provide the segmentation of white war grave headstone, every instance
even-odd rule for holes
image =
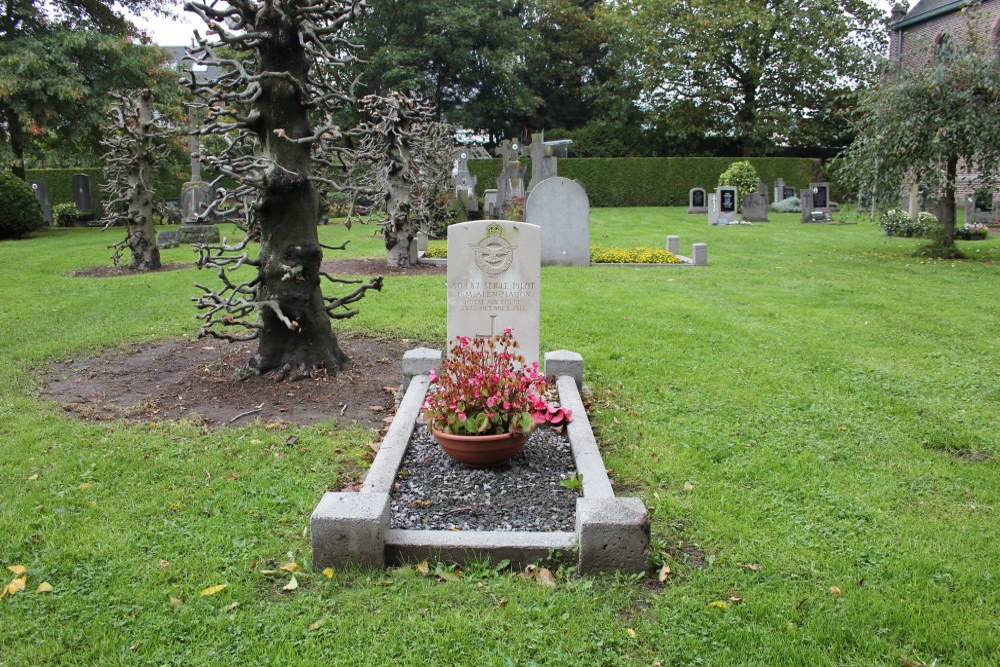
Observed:
[[[529,364],[539,360],[541,235],[541,230],[537,225],[503,220],[482,220],[448,226],[447,313],[447,327],[449,348],[457,336],[477,337],[497,335],[509,328],[520,345],[520,352]]]
[[[556,176],[542,181],[533,188],[525,203],[525,221],[541,227],[541,261],[543,266],[590,266],[589,199],[584,188],[578,181]]]

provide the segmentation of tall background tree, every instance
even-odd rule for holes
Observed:
[[[624,75],[634,80],[641,91],[640,104],[649,110],[649,123],[665,127],[676,143],[727,143],[746,156],[807,143],[825,144],[843,139],[824,135],[825,124],[812,121],[827,116],[841,94],[873,81],[879,70],[873,65],[885,42],[883,11],[865,0],[623,0],[612,6],[610,16],[616,26],[615,46],[620,61],[628,68]]]
[[[150,10],[163,13],[173,0],[25,0],[8,0],[0,13],[0,139],[5,160],[18,177],[25,178],[25,159],[54,149],[86,155],[91,160],[100,154],[100,129],[108,102],[107,90],[148,86],[164,56],[159,49],[136,44],[134,29],[126,18],[126,11]]]
[[[841,179],[863,193],[872,193],[876,201],[896,203],[905,183],[918,183],[941,195],[942,236],[924,253],[947,257],[961,256],[954,244],[956,212],[956,182],[959,163],[963,163],[978,172],[978,186],[994,190],[1000,182],[1000,61],[987,45],[979,43],[973,33],[965,44],[953,42],[927,67],[899,66],[880,86],[865,93],[854,119],[856,139],[838,159],[835,168]]]
[[[328,169],[338,162],[342,134],[332,115],[355,103],[355,82],[343,75],[355,58],[343,29],[360,14],[361,0],[327,0],[321,4],[306,0],[230,0],[224,4],[213,0],[207,3],[191,1],[184,6],[205,21],[216,41],[201,39],[193,57],[201,64],[220,68],[217,77],[201,82],[191,75],[190,85],[206,113],[200,133],[220,138],[222,146],[215,154],[202,156],[203,163],[220,175],[213,185],[221,190],[209,210],[225,202],[244,202],[247,237],[237,245],[203,246],[199,266],[216,269],[222,287],[197,286],[203,291],[196,304],[203,312],[201,334],[228,340],[258,339],[258,349],[246,370],[278,378],[300,377],[322,369],[336,373],[347,360],[331,327],[331,320],[352,317],[358,311],[351,307],[371,289],[381,289],[381,277],[366,282],[337,279],[322,271],[323,247],[316,231],[321,207],[318,186],[337,186]],[[320,286],[323,280],[355,284],[347,295],[325,296]],[[251,258],[247,248],[251,238],[261,239],[259,256]],[[252,275],[239,271],[244,265],[254,268]],[[229,188],[221,180],[232,178]]]

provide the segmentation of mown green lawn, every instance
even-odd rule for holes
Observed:
[[[653,664],[794,665],[983,665],[999,663],[1000,453],[1000,239],[960,245],[976,262],[927,262],[909,256],[919,241],[881,238],[872,225],[806,226],[787,214],[753,227],[711,228],[679,207],[593,210],[593,244],[661,247],[667,234],[680,234],[683,254],[695,240],[709,243],[709,268],[544,268],[541,347],[582,352],[596,407],[592,418],[620,491],[641,496],[652,509],[655,550],[673,554],[667,585],[624,577],[576,578],[564,568],[554,589],[479,566],[452,582],[408,572],[340,571],[330,580],[309,568],[308,516],[324,490],[362,457],[371,433],[331,422],[311,427],[249,425],[206,433],[191,424],[99,425],[76,422],[36,395],[46,363],[109,346],[194,334],[194,270],[97,280],[66,277],[67,270],[106,263],[115,232],[56,230],[0,245],[0,573],[13,564],[28,567],[27,591],[0,600],[0,665],[81,664],[649,665]],[[376,335],[442,341],[445,334],[445,284],[441,276],[387,278],[385,290],[362,301],[362,314],[337,326]],[[353,240],[347,256],[379,256],[380,244],[368,228],[323,228],[325,241]],[[289,560],[300,565],[297,591],[282,592],[291,576],[261,574]],[[191,261],[190,249],[167,250],[165,261]],[[223,583],[225,590],[203,598],[198,591]],[[33,592],[45,580],[55,592]]]

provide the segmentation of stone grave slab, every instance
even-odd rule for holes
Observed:
[[[706,197],[706,192],[704,188],[696,187],[689,190],[689,205],[687,211],[688,214],[703,214],[708,212]]]
[[[30,185],[41,208],[42,216],[47,225],[51,226],[53,222],[52,209],[48,194],[47,183],[44,181],[31,181]]]
[[[768,204],[767,195],[757,194],[744,195],[742,201],[743,219],[750,222],[765,222],[769,221],[768,214]]]
[[[91,213],[94,211],[91,189],[90,177],[85,174],[74,174],[72,177],[72,188],[74,201],[74,205],[81,211]]]

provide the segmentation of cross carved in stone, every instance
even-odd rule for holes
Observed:
[[[491,323],[490,330],[490,334],[476,334],[475,338],[491,338],[496,335],[495,331],[495,327],[497,315],[490,315]]]

